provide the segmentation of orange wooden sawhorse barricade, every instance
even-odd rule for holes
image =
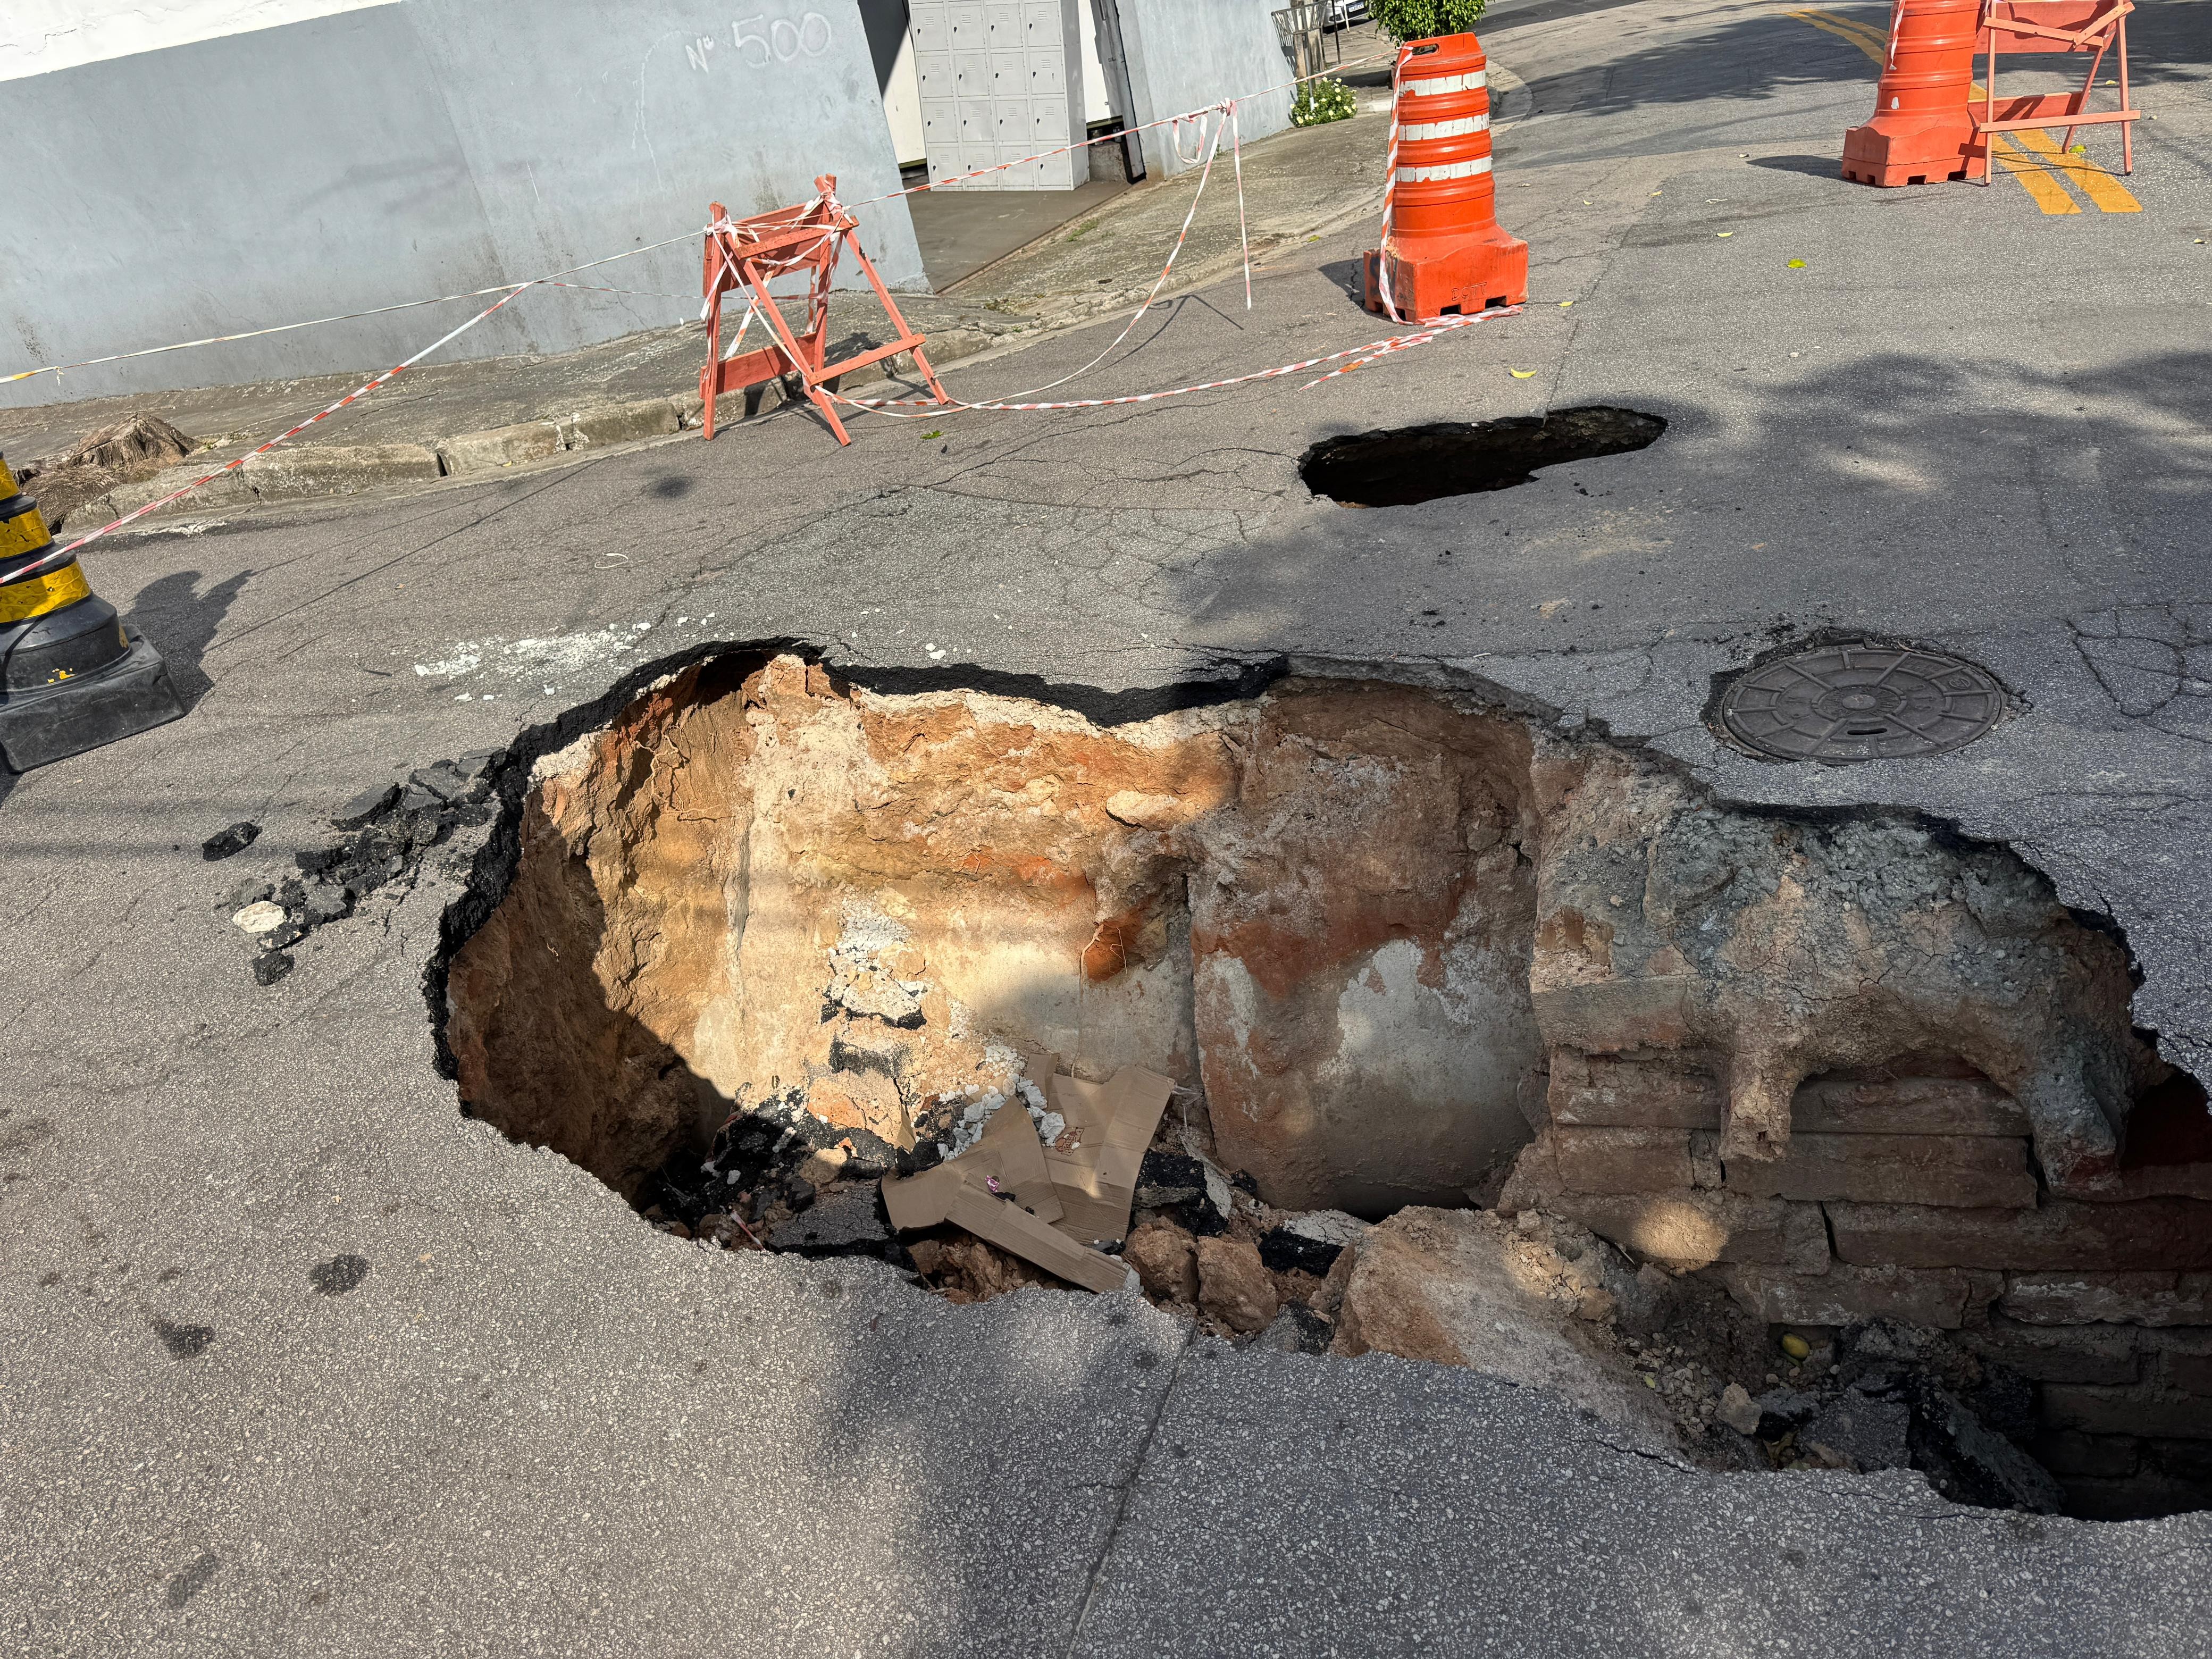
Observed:
[[[817,198],[807,204],[733,222],[720,204],[714,204],[705,242],[702,282],[710,354],[700,380],[706,441],[715,434],[715,400],[719,395],[796,374],[841,444],[851,441],[824,387],[835,392],[838,376],[901,353],[908,353],[937,401],[950,402],[922,352],[925,337],[910,330],[857,239],[857,222],[836,197],[834,174],[816,179]],[[841,252],[848,246],[883,307],[896,337],[889,343],[832,363],[825,361],[830,287]],[[738,354],[746,324],[726,359],[721,346],[722,297],[742,288],[750,290],[748,319],[756,311],[773,336],[770,344]],[[769,290],[774,278],[802,271],[810,275],[806,326],[795,333]]]
[[[2132,174],[2132,124],[2142,113],[2131,106],[2125,18],[2134,9],[2133,0],[1984,0],[1978,49],[1988,56],[1984,110],[1974,118],[1978,135],[2065,125],[2061,149],[2070,152],[2075,130],[2083,125],[2117,124],[2122,128],[2124,173]],[[2081,88],[2074,93],[2026,94],[2002,100],[2002,116],[1996,88],[1997,57],[2001,51],[2009,53],[2088,52],[2092,58]],[[2108,49],[2117,46],[2118,109],[2091,112],[2087,103]],[[1993,172],[1982,176],[1984,185],[1993,182]]]

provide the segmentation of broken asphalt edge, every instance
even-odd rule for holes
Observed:
[[[1644,740],[1614,734],[1607,722],[1561,709],[1442,659],[1372,660],[1292,653],[1218,654],[1222,673],[1120,690],[963,664],[912,666],[839,661],[826,648],[787,635],[746,641],[705,641],[635,667],[597,696],[520,732],[490,768],[497,811],[471,858],[465,883],[441,913],[438,944],[421,976],[438,1076],[456,1081],[459,1066],[447,1038],[448,986],[452,961],[502,901],[520,866],[522,817],[538,762],[606,728],[635,701],[691,668],[712,671],[702,696],[720,696],[778,655],[789,654],[826,671],[834,684],[891,696],[954,691],[1025,698],[1111,728],[1164,714],[1250,700],[1285,678],[1380,682],[1476,699],[1487,713],[1539,724],[1554,740],[1576,748],[1597,744],[1632,755],[1672,778],[1700,801],[1748,817],[1811,827],[1851,823],[1887,824],[1920,832],[1947,851],[2002,854],[2033,873],[2075,921],[2113,940],[2124,953],[2132,991],[2140,991],[2146,976],[2124,926],[2115,916],[2065,902],[2049,873],[2009,842],[1972,836],[1956,821],[1916,808],[1873,801],[1846,805],[1786,805],[1741,799],[1716,789],[1687,763]],[[2137,1033],[2160,1060],[2185,1073],[2191,1068],[2161,1050],[2157,1030],[2137,1026]]]

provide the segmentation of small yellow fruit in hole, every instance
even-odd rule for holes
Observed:
[[[1780,1345],[1784,1352],[1794,1360],[1801,1361],[1808,1357],[1811,1351],[1809,1345],[1804,1339],[1793,1334],[1784,1336]]]

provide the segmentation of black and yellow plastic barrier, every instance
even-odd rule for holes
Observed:
[[[172,686],[161,657],[145,640],[131,638],[112,606],[95,596],[76,560],[39,569],[52,553],[52,539],[34,499],[21,492],[12,472],[0,457],[0,764],[18,772],[74,755],[181,717],[186,711]]]

